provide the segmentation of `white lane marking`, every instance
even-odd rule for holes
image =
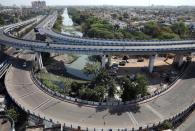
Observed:
[[[54,99],[51,98],[43,102],[33,109],[33,111],[34,111],[45,105],[52,100]]]
[[[36,93],[37,93],[41,92],[37,90],[37,91],[30,92],[21,96],[18,97],[21,98],[22,98],[30,96]]]
[[[135,118],[131,112],[127,112],[128,117],[129,117],[132,122],[134,126],[138,126],[139,124],[137,120]]]
[[[152,107],[150,105],[146,104],[144,105],[149,109],[157,116],[162,120],[164,120],[164,117],[161,115],[163,114],[161,114]]]

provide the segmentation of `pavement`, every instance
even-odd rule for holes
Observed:
[[[9,120],[5,118],[6,119],[1,118],[0,121],[0,131],[9,131],[11,128],[11,124]],[[5,122],[3,121],[6,120]]]

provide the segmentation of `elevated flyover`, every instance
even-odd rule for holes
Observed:
[[[194,97],[195,87],[194,83],[195,77],[195,72],[191,71],[195,68],[195,63],[191,64],[186,73],[174,86],[173,89],[166,94],[151,101],[137,106],[136,107],[128,105],[124,106],[112,107],[92,107],[84,105],[80,105],[76,103],[69,103],[69,102],[60,100],[49,95],[44,92],[32,81],[31,76],[31,63],[27,61],[27,67],[25,68],[22,66],[24,61],[18,60],[13,61],[12,66],[7,73],[5,77],[5,84],[7,91],[10,96],[21,108],[27,112],[47,120],[59,123],[63,126],[68,127],[78,128],[78,126],[85,130],[106,130],[111,129],[116,130],[121,129],[136,130],[140,127],[146,128],[147,126],[151,126],[158,123],[171,118],[179,113],[181,113],[188,107],[194,103]],[[116,48],[120,52],[131,52],[133,49],[138,50],[143,53],[142,50],[144,47],[148,50],[145,50],[144,53],[148,53],[153,52],[152,49],[157,52],[171,52],[176,51],[177,46],[177,51],[181,51],[188,52],[193,51],[195,46],[194,43],[191,43],[162,46],[156,47],[158,46],[125,46],[121,48],[120,46],[102,46],[70,45],[72,44],[66,45],[58,43],[48,43],[36,41],[17,39],[9,36],[7,33],[10,28],[13,28],[18,25],[16,24],[12,27],[8,26],[0,29],[1,35],[0,39],[2,44],[7,44],[14,47],[24,49],[31,49],[36,51],[55,52],[72,52],[89,53],[94,54],[93,50],[97,51],[94,53],[100,54],[109,52],[110,53],[116,52]],[[30,53],[27,53],[19,56],[20,59],[24,59],[28,61],[34,60],[34,56]],[[168,48],[170,50],[164,50]],[[160,50],[163,49],[164,51]]]
[[[13,28],[23,25],[23,24],[28,22],[30,21],[27,21],[23,22],[4,27],[0,28],[0,44],[8,45],[17,48],[25,49],[43,52],[65,53],[69,53],[86,54],[94,55],[111,54],[116,53],[139,54],[151,54],[172,53],[179,53],[177,52],[186,53],[190,53],[195,51],[195,40],[191,40],[169,41],[129,41],[123,40],[125,41],[113,40],[108,40],[90,39],[74,37],[64,35],[56,33],[46,27],[40,27],[40,29],[39,30],[50,36],[55,37],[61,40],[61,42],[44,42],[29,40],[24,40],[15,38],[10,36],[9,33]],[[50,24],[50,27],[54,26],[53,25],[52,21],[56,19],[56,15],[50,15],[48,18],[47,24]]]

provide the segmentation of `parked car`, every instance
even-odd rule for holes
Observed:
[[[192,61],[192,57],[187,56],[186,60],[188,61]]]
[[[122,61],[120,62],[119,63],[120,66],[125,66],[126,65],[126,61]]]
[[[25,67],[27,66],[27,63],[25,61],[22,66]]]
[[[161,78],[165,78],[169,75],[168,74],[164,72],[161,74]]]
[[[142,58],[138,58],[137,62],[143,62],[145,60]]]
[[[116,69],[118,69],[118,64],[114,63],[115,64],[112,64],[111,68]]]

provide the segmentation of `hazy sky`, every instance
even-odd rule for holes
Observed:
[[[146,6],[154,4],[155,5],[187,5],[191,5],[195,6],[195,0],[45,0],[48,6],[49,5],[122,5],[139,6]],[[15,5],[13,4],[20,5],[30,5],[32,0],[0,0],[0,4],[5,5]]]

